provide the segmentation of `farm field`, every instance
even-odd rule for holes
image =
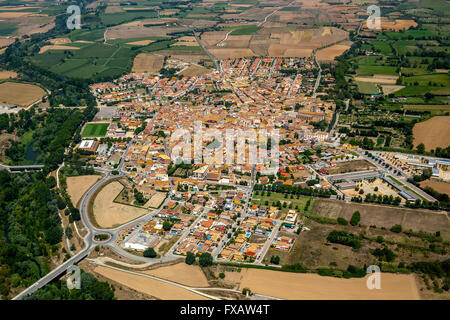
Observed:
[[[102,188],[95,198],[92,209],[95,220],[100,227],[105,228],[111,228],[122,224],[132,220],[147,213],[148,210],[132,206],[115,203],[114,200],[124,187],[120,182],[115,181],[108,184]]]
[[[0,79],[8,79],[15,78],[19,75],[15,72],[11,71],[0,71]]]
[[[98,175],[85,175],[81,176],[68,177],[66,178],[67,188],[67,192],[74,206],[78,206],[77,205],[79,201],[87,190],[99,180],[102,177]]]
[[[14,82],[4,82],[0,84],[0,103],[14,105],[27,106],[37,101],[43,97],[46,93],[43,89],[38,86],[30,84]]]
[[[313,206],[312,214],[332,218],[342,217],[350,221],[352,214],[358,210],[361,214],[360,224],[367,226],[375,225],[378,229],[382,227],[389,229],[396,224],[401,224],[404,230],[422,231],[434,233],[440,231],[444,239],[450,239],[450,226],[447,214],[445,213],[423,210],[408,209],[368,204],[364,204],[337,202],[326,199],[316,199]]]
[[[157,72],[163,67],[164,61],[164,57],[146,53],[140,53],[140,54],[136,56],[133,63],[132,72],[138,72],[136,73],[145,72],[150,72],[152,73]]]
[[[41,48],[39,52],[41,54],[46,52],[50,50],[78,50],[81,48],[77,47],[64,45],[49,45],[41,47]]]
[[[363,82],[357,81],[356,83],[360,92],[363,94],[377,94],[381,91],[378,88],[377,84],[368,82]]]
[[[325,300],[344,300],[349,299],[362,300],[366,299],[383,300],[383,299],[396,300],[402,299],[409,300],[416,300],[420,299],[418,288],[417,288],[414,275],[407,275],[383,273],[382,282],[382,289],[378,290],[368,290],[366,283],[366,278],[341,279],[332,277],[325,277],[315,274],[307,274],[283,272],[269,270],[253,269],[242,269],[242,280],[240,284],[240,289],[249,288],[253,292],[290,300],[301,299],[308,300],[312,299]]]
[[[111,77],[115,78],[131,70],[132,62],[135,52],[131,50],[132,45],[122,44],[123,43],[108,44],[100,43],[72,42],[70,46],[78,49],[63,50],[65,46],[56,46],[59,50],[49,50],[29,58],[34,64],[58,74],[62,74],[70,77],[83,79],[99,77],[100,78]]]
[[[179,73],[184,76],[197,76],[206,74],[210,72],[210,70],[204,67],[196,65],[191,65],[186,69]]]
[[[324,49],[318,50],[316,56],[319,61],[333,61],[336,57],[341,55],[347,50],[351,47],[347,45],[334,45]]]
[[[450,182],[440,181],[429,180],[429,179],[420,183],[420,186],[423,187],[429,187],[438,192],[443,194],[447,194],[450,198]]]
[[[423,122],[417,123],[413,128],[413,134],[414,138],[413,142],[415,147],[421,143],[425,144],[425,149],[428,151],[437,147],[445,148],[445,147],[449,146],[450,126],[449,127],[450,120],[450,116],[435,116],[430,119]]]
[[[185,289],[176,286],[143,276],[132,274],[126,272],[113,269],[106,267],[100,266],[95,268],[95,272],[103,276],[140,292],[145,293],[160,299],[167,300],[205,300],[206,298],[200,295],[191,292]]]
[[[419,111],[428,111],[432,114],[438,114],[450,111],[450,105],[417,105],[407,104],[409,105],[405,105],[402,107],[406,110]]]
[[[88,137],[104,137],[106,134],[108,127],[109,127],[109,123],[87,123],[81,135],[82,135],[83,138]]]
[[[143,273],[155,276],[161,278],[176,282],[181,284],[193,287],[208,287],[208,282],[203,272],[199,266],[189,265],[183,262],[169,266],[166,266],[146,271],[143,272]]]

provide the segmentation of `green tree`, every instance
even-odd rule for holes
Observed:
[[[165,231],[169,231],[171,229],[172,225],[173,224],[169,221],[167,220],[163,222],[163,228]]]
[[[280,263],[280,257],[278,256],[273,256],[270,258],[270,262],[277,265]]]
[[[392,227],[390,230],[392,232],[396,233],[400,233],[402,230],[402,226],[399,224],[397,224],[393,226]]]
[[[185,261],[186,264],[191,265],[195,263],[196,259],[195,255],[191,252],[187,252],[187,253]]]
[[[144,254],[143,252],[144,257],[150,258],[154,258],[158,255],[157,254],[153,248],[147,248],[144,252]]]
[[[360,213],[359,211],[355,211],[352,216],[350,222],[350,223],[352,226],[356,226],[359,222],[360,220]]]
[[[417,150],[419,154],[423,154],[425,151],[425,147],[423,143],[421,143],[417,146]]]
[[[204,253],[200,256],[199,261],[200,266],[205,267],[211,266],[213,263],[213,259],[210,253]]]

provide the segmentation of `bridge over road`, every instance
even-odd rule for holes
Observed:
[[[44,165],[21,165],[13,166],[2,164],[0,164],[0,170],[3,169],[5,169],[11,172],[15,172],[30,171],[38,171],[43,169],[44,167]]]

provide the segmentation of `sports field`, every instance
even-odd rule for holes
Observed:
[[[104,137],[107,131],[109,124],[110,123],[88,123],[82,133],[82,138],[89,137]]]

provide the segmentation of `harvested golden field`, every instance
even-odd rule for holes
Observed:
[[[178,41],[174,44],[171,46],[199,46],[198,42],[196,41],[195,37],[191,36],[185,36],[176,40]]]
[[[17,78],[18,74],[16,72],[12,71],[0,71],[0,79],[4,79]]]
[[[425,187],[429,187],[438,192],[444,194],[448,194],[446,195],[450,196],[450,182],[440,181],[429,180],[429,179],[420,183],[421,188]]]
[[[398,78],[398,76],[392,75],[380,75],[376,74],[370,77],[366,76],[367,77],[362,76],[358,76],[354,77],[354,80],[360,82],[366,82],[384,84],[392,84],[392,85],[396,84],[396,82]]]
[[[164,61],[164,57],[146,53],[140,53],[135,57],[132,69],[132,72],[138,72],[136,73],[147,72],[157,72],[163,67]]]
[[[5,6],[0,8],[2,9],[0,10],[5,11],[17,11],[29,9],[35,9],[40,8],[42,7],[32,6]]]
[[[130,45],[135,45],[144,46],[148,45],[153,42],[155,41],[153,40],[139,40],[141,41],[137,41],[126,43]]]
[[[84,176],[66,177],[67,188],[67,192],[74,206],[78,206],[77,205],[79,201],[87,190],[99,180],[102,177],[98,175],[82,175]]]
[[[381,87],[385,95],[390,95],[388,94],[394,93],[404,88],[406,86],[396,85],[382,85]]]
[[[318,51],[317,52],[316,56],[319,61],[333,61],[336,57],[341,55],[350,48],[350,46],[344,45],[335,45],[328,47]]]
[[[445,148],[450,145],[450,116],[436,116],[426,121],[415,124],[413,128],[414,146],[415,147],[421,143],[425,144],[425,149],[428,151],[437,147]]]
[[[0,12],[0,18],[16,18],[26,16],[33,14],[32,12]]]
[[[37,101],[42,98],[45,94],[44,90],[38,86],[30,84],[11,82],[5,82],[0,84],[0,103],[16,105],[27,106]]]
[[[108,28],[107,34],[107,40],[114,39],[127,39],[144,38],[156,36],[166,36],[170,33],[187,31],[188,29],[184,27],[167,27],[164,25],[159,25],[146,27],[145,24],[151,24],[164,23],[165,21],[161,19],[147,19],[140,21],[135,21],[125,24],[115,26]]]
[[[175,282],[185,285],[193,287],[208,287],[208,282],[203,272],[199,266],[189,265],[183,262],[174,265],[161,267],[160,268],[144,271],[144,273]]]
[[[382,21],[381,26],[382,29],[395,31],[406,30],[410,28],[411,27],[415,28],[418,24],[413,20],[395,20],[394,22],[390,21]]]
[[[197,76],[206,74],[210,72],[210,70],[204,67],[196,65],[191,65],[186,69],[179,73],[184,76]]]
[[[229,48],[231,49],[223,48],[215,48],[213,49],[209,49],[209,50],[213,56],[214,55],[217,59],[221,60],[226,59],[231,59],[247,57],[255,56],[255,54],[251,49],[247,48]]]
[[[81,48],[77,47],[61,45],[47,45],[42,47],[41,46],[39,53],[41,54],[49,50],[78,50]]]
[[[157,208],[162,204],[165,199],[167,195],[166,193],[162,192],[156,192],[156,193],[152,195],[152,196],[147,202],[145,205],[146,208]]]
[[[315,274],[310,274],[292,273],[258,269],[242,269],[243,278],[239,289],[248,288],[256,293],[280,298],[293,300],[297,299],[310,300],[314,299],[323,300],[346,300],[350,299],[361,300],[403,300],[416,300],[420,299],[414,275],[393,274],[385,273],[381,274],[381,289],[377,290],[369,290],[366,285],[366,278],[360,278],[346,279],[330,277],[325,277]]]
[[[15,41],[14,40],[13,38],[0,38],[0,47],[4,47],[8,46]]]
[[[125,205],[113,202],[122,190],[124,186],[119,182],[115,181],[108,184],[96,195],[93,205],[93,214],[98,225],[104,228],[111,228],[135,219],[147,213],[147,210],[129,205]]]
[[[206,300],[207,298],[180,287],[142,276],[137,275],[101,266],[94,268],[94,272],[128,287],[143,293],[145,293],[160,299],[167,300]]]

